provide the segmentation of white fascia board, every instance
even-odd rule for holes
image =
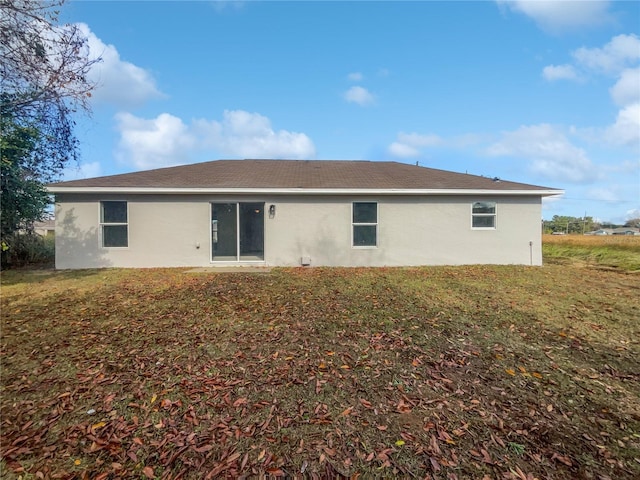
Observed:
[[[46,188],[51,193],[115,194],[222,194],[227,195],[231,194],[248,195],[460,195],[521,196],[548,196],[564,194],[564,190],[549,189],[541,190],[494,190],[472,189],[346,189],[342,188],[338,189],[274,188],[178,188],[152,187],[148,188],[130,187],[77,187],[51,186]]]

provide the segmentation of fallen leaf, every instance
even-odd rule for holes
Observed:
[[[572,466],[572,463],[569,457],[560,455],[557,453],[553,453],[552,457],[551,458],[552,460],[555,459],[568,466]]]
[[[149,466],[147,466],[143,468],[142,472],[147,478],[151,479],[155,477],[153,468]]]
[[[353,407],[348,407],[348,408],[344,410],[341,414],[341,416],[346,416],[352,413]]]
[[[238,406],[249,403],[248,402],[248,399],[245,397],[237,399],[233,404],[233,407],[237,408]]]

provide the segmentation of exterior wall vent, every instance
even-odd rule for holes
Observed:
[[[302,267],[303,266],[310,266],[311,264],[311,258],[307,256],[302,256],[300,262]]]

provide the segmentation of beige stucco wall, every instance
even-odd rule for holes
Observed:
[[[230,201],[265,201],[265,260],[262,264],[269,266],[298,266],[302,256],[310,257],[313,266],[381,266],[491,264],[541,264],[541,201],[539,197],[453,197],[377,196],[362,198],[326,196],[262,196],[220,197],[212,195],[102,195],[58,194],[56,200],[56,268],[212,266],[210,240],[210,203]],[[101,200],[128,200],[129,248],[101,248],[99,217]],[[351,203],[355,201],[378,201],[378,246],[374,248],[352,248],[351,243]],[[497,228],[493,230],[475,230],[471,228],[471,203],[480,200],[497,201]],[[267,212],[270,204],[276,205],[276,215],[271,219]]]

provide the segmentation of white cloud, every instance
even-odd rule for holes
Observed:
[[[487,149],[487,153],[492,156],[503,156],[518,157],[529,160],[531,170],[535,173],[548,179],[578,183],[588,182],[597,178],[595,167],[584,150],[572,144],[562,132],[547,124],[529,126],[523,126],[514,131],[503,132],[502,138]]]
[[[544,67],[542,75],[545,79],[549,81],[562,80],[578,80],[579,76],[574,67],[568,64],[562,65],[551,65]]]
[[[268,118],[256,113],[238,111],[224,111],[222,121],[199,119],[188,125],[179,118],[164,112],[154,119],[143,119],[128,113],[120,113],[116,117],[120,139],[117,156],[120,161],[132,165],[139,170],[188,163],[193,154],[203,151],[215,151],[216,155],[251,158],[313,158],[315,154],[315,147],[308,135],[284,130],[274,131]]]
[[[400,132],[397,136],[397,141],[393,142],[388,148],[388,153],[396,157],[403,158],[407,158],[419,156],[421,148],[431,147],[441,145],[443,142],[442,138],[434,134],[428,134],[408,133]]]
[[[438,135],[432,134],[423,134],[411,133],[407,134],[401,131],[398,135],[398,141],[412,146],[419,147],[427,147],[434,146],[438,145],[442,143],[442,139]]]
[[[399,142],[392,142],[387,149],[389,154],[395,157],[402,158],[407,158],[416,157],[420,155],[420,151],[416,148]]]
[[[606,188],[600,187],[592,188],[587,191],[587,197],[594,200],[598,201],[614,203],[620,201],[621,199],[618,191],[619,189],[612,185],[608,185]]]
[[[545,210],[550,210],[554,209],[554,211],[557,207],[559,202],[563,201],[564,199],[563,200],[564,195],[554,195],[556,196],[544,197],[542,199],[542,209]]]
[[[430,133],[429,134],[409,133],[399,132],[395,141],[390,144],[387,148],[387,152],[394,157],[403,158],[417,157],[424,154],[424,149],[436,147],[440,147],[465,150],[478,146],[479,144],[486,143],[487,139],[485,135],[472,133],[444,138],[438,135]]]
[[[640,67],[633,69],[626,69],[622,71],[620,77],[614,86],[610,90],[611,97],[617,105],[624,106],[640,102]]]
[[[640,38],[634,34],[626,35],[622,34],[614,37],[601,48],[592,48],[582,47],[571,53],[574,59],[574,65],[566,64],[558,66],[551,65],[543,68],[543,75],[547,80],[566,79],[581,80],[582,75],[597,74],[611,75],[617,77],[617,81],[609,90],[613,102],[620,107],[615,123],[607,127],[583,128],[582,132],[590,132],[588,140],[607,143],[620,146],[629,146],[639,148],[640,142],[640,69],[637,65],[640,60]]]
[[[62,177],[64,181],[66,181],[96,177],[102,175],[102,169],[100,163],[96,161],[96,162],[87,163],[78,165],[70,165],[65,168],[62,173]]]
[[[568,29],[573,29],[603,24],[611,20],[608,10],[610,2],[599,0],[582,1],[520,0],[496,0],[499,6],[504,9],[523,14],[533,19],[540,28],[556,33]]]
[[[629,35],[621,34],[611,39],[611,41],[601,48],[589,48],[583,47],[575,50],[572,54],[577,63],[583,67],[600,73],[611,74],[618,74],[625,68],[636,63],[640,58],[640,38],[634,34]]]
[[[201,139],[205,148],[212,148],[224,155],[240,156],[247,158],[283,158],[302,159],[315,157],[315,146],[309,137],[303,133],[291,132],[284,130],[274,131],[268,118],[257,113],[252,113],[240,110],[224,111],[222,122],[215,121],[197,120],[194,124],[194,130]]]
[[[189,131],[188,127],[179,118],[164,112],[154,119],[149,120],[137,117],[129,113],[120,113],[116,115],[117,127],[121,137],[118,146],[119,150],[117,156],[121,162],[133,165],[136,169],[148,169],[180,164],[187,161],[189,153],[195,148],[197,143],[196,139]]]
[[[97,102],[110,103],[122,108],[139,105],[150,99],[159,98],[164,96],[157,88],[153,76],[146,70],[129,62],[122,60],[115,46],[103,43],[90,29],[86,24],[81,23],[77,26],[86,37],[89,50],[89,59],[95,59],[101,56],[101,61],[94,64],[89,72],[88,77],[90,81],[95,82],[97,86],[92,93],[93,100]]]
[[[640,218],[640,209],[629,209],[631,210],[627,210],[625,214],[625,220],[629,220],[633,219]]]
[[[363,74],[359,72],[352,72],[347,75],[347,79],[350,81],[353,81],[358,82],[363,80]]]
[[[356,103],[362,106],[365,106],[374,103],[374,96],[366,89],[360,86],[354,86],[345,92],[344,97],[347,102],[352,103]]]
[[[621,173],[627,176],[640,174],[640,158],[633,160],[624,160],[619,163],[607,165],[603,166],[604,170],[616,174]]]
[[[607,128],[604,135],[606,140],[615,145],[625,145],[637,148],[640,148],[640,102],[626,106],[621,109],[618,114],[615,123]]]

